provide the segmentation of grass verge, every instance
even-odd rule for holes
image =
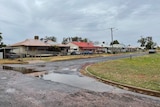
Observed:
[[[128,58],[124,59],[110,61],[98,63],[88,67],[88,71],[93,74],[99,77],[106,79],[124,84],[131,85],[138,87],[144,88],[152,90],[160,91],[160,54],[150,54],[152,55],[147,55],[139,57],[131,58],[133,59]]]
[[[110,54],[94,54],[92,55],[74,55],[64,56],[60,56],[46,57],[33,57],[25,58],[21,59],[23,58],[13,59],[2,59],[0,60],[0,64],[16,64],[27,63],[27,61],[42,60],[40,61],[51,62],[56,61],[67,60],[82,59],[88,58],[99,57],[103,56],[107,56]]]

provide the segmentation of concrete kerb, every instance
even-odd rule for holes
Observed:
[[[152,96],[159,97],[160,97],[160,92],[158,91],[151,90],[142,88],[129,85],[123,84],[109,80],[103,78],[95,75],[92,73],[88,71],[88,67],[89,67],[94,64],[89,64],[91,65],[86,65],[84,69],[82,70],[85,72],[91,77],[92,77],[101,81],[104,83],[109,84],[113,86],[115,86],[125,90],[139,93]]]

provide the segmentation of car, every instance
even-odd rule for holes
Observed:
[[[20,55],[17,54],[13,52],[8,52],[10,53],[6,53],[5,57],[8,58],[12,59],[19,58],[20,58]]]
[[[80,55],[80,52],[76,51],[74,51],[70,53],[72,54],[70,55]]]
[[[93,52],[91,51],[84,51],[80,54],[93,54]]]
[[[154,49],[149,49],[149,54],[156,53],[156,50]]]

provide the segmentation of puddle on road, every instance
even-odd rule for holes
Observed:
[[[72,71],[72,73],[67,71],[67,73],[61,73],[51,72],[47,74],[39,71],[35,71],[34,69],[27,69],[23,67],[15,67],[3,66],[3,69],[6,70],[12,70],[20,72],[24,74],[33,74],[37,73],[36,77],[38,77],[45,80],[49,80],[55,82],[57,82],[72,86],[84,89],[92,90],[93,91],[102,92],[111,91],[115,90],[115,87],[110,86],[100,82],[92,78],[80,75],[79,73],[75,72]],[[34,74],[33,76],[35,76]]]
[[[47,65],[36,65],[39,67],[45,67]]]
[[[39,72],[34,70],[35,69],[27,69],[23,67],[13,67],[7,66],[3,66],[3,69],[6,70],[12,70],[23,73],[24,74],[32,73],[37,72]]]
[[[52,73],[48,73],[50,74],[43,75],[41,78],[45,80],[49,80],[55,82],[57,82],[69,85],[76,87],[77,87],[90,90],[95,91],[102,92],[107,91],[111,91],[116,89],[111,86],[106,85],[106,84],[99,82],[96,80],[92,78],[87,77],[80,75],[66,74]]]

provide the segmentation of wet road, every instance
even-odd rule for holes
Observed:
[[[6,88],[7,86],[4,87],[7,89],[0,89],[0,94],[2,90],[6,90],[5,92],[13,94],[14,93],[20,91],[19,93],[26,93],[24,94],[28,96],[28,92],[30,96],[30,97],[35,99],[37,101],[42,100],[49,101],[51,102],[49,103],[54,105],[59,103],[48,100],[51,98],[58,98],[58,99],[54,101],[61,101],[62,105],[65,106],[62,102],[72,104],[76,104],[78,103],[73,100],[79,101],[85,103],[78,105],[81,106],[88,106],[92,103],[99,106],[102,104],[103,107],[107,102],[107,104],[111,104],[111,106],[116,106],[113,104],[119,105],[124,107],[126,106],[127,107],[131,105],[138,107],[143,107],[141,106],[147,107],[152,106],[159,107],[160,105],[160,100],[159,98],[143,95],[127,91],[102,83],[92,78],[88,77],[82,75],[79,71],[84,64],[91,63],[101,62],[105,61],[114,60],[122,58],[128,58],[131,56],[126,54],[126,55],[117,56],[103,57],[96,58],[84,59],[65,61],[50,62],[44,63],[24,64],[20,64],[8,65],[6,66],[19,67],[30,69],[37,71],[46,71],[49,73],[39,78],[37,78],[23,75],[23,76],[13,72],[12,76],[10,77],[4,76],[1,77],[0,80],[7,80],[7,78],[11,78],[13,75],[14,77],[6,84],[9,84],[11,88]],[[41,96],[43,93],[46,98],[39,98],[35,97],[36,95]],[[134,56],[138,56],[141,54],[133,54],[132,57]],[[19,96],[19,94],[17,94],[13,96]],[[130,98],[131,102],[127,102]],[[112,93],[111,95],[105,93]],[[0,103],[1,101],[1,95],[0,97]],[[67,102],[66,99],[70,99]],[[34,102],[35,105],[38,102]],[[26,102],[25,98],[23,101]],[[4,72],[0,73],[3,74]],[[4,94],[3,92],[2,95]],[[108,98],[107,100],[105,99]],[[129,105],[126,104],[131,104]]]
[[[102,57],[86,59],[73,60],[67,61],[50,62],[44,63],[27,64],[19,65],[20,64],[9,65],[7,66],[17,67],[22,66],[20,67],[31,69],[37,71],[47,71],[48,73],[39,78],[51,81],[61,83],[75,87],[89,90],[99,92],[108,92],[125,93],[131,93],[131,92],[120,89],[106,84],[100,82],[92,78],[88,77],[87,77],[83,75],[79,72],[82,66],[86,64],[101,62],[105,61],[114,60],[122,58],[130,58],[130,56],[129,54],[125,54],[125,55],[116,56]],[[132,54],[132,56],[138,56],[141,54]]]

